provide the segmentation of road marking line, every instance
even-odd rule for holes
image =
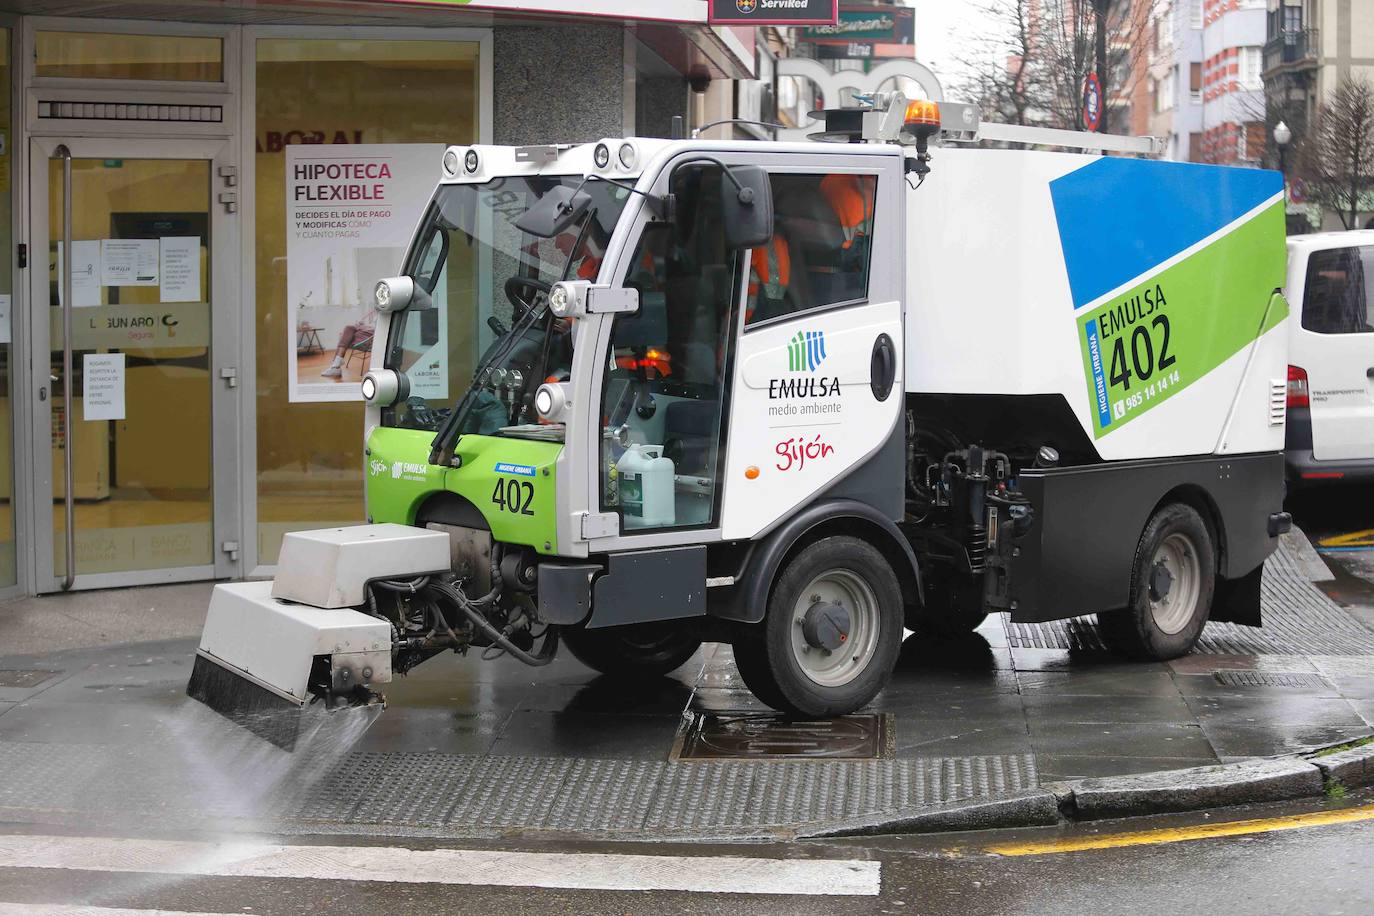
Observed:
[[[214,913],[101,907],[76,904],[45,903],[39,904],[9,903],[0,902],[0,916],[244,916],[244,913]]]
[[[1333,548],[1367,547],[1374,546],[1374,529],[1362,530],[1318,539],[1318,547]]]
[[[877,896],[880,890],[881,864],[874,861],[819,859],[782,860],[761,858],[542,853],[449,849],[419,850],[400,847],[280,845],[247,841],[205,842],[93,837],[0,835],[0,866],[116,872],[140,872],[195,876],[279,878],[604,890],[644,890],[820,896]]]
[[[1342,810],[1173,828],[1036,842],[1000,844],[983,847],[984,851],[1006,856],[1044,855],[1098,849],[1160,844],[1315,827],[1374,819],[1374,804]]]

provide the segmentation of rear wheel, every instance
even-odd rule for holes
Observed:
[[[1108,646],[1133,658],[1145,660],[1167,660],[1187,654],[1196,644],[1210,613],[1216,583],[1216,556],[1212,536],[1205,521],[1193,507],[1175,502],[1158,510],[1148,523],[1138,545],[1133,566],[1129,608],[1098,616],[1099,631]]]
[[[691,626],[681,621],[667,621],[598,629],[564,629],[561,635],[563,642],[577,659],[602,674],[624,679],[645,679],[666,675],[688,661],[700,647],[702,641]]]
[[[861,539],[835,535],[806,546],[790,560],[773,585],[765,620],[735,641],[735,659],[742,678],[759,699],[782,712],[805,717],[825,717],[848,714],[868,703],[885,685],[891,676],[902,641],[902,597],[897,578],[882,553]]]

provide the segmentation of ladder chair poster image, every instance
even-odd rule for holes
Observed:
[[[431,195],[433,164],[443,147],[429,144],[368,145],[321,144],[287,146],[285,186],[286,201],[288,330],[289,401],[360,401],[358,384],[370,365],[377,322],[374,295],[376,282],[397,272],[413,231]],[[411,377],[412,390],[438,397],[447,395],[447,310],[440,305],[427,332],[412,343],[420,348]]]

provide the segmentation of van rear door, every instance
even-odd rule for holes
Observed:
[[[1291,330],[1291,364],[1305,369],[1309,382],[1314,459],[1321,461],[1374,458],[1374,245],[1336,247],[1311,251],[1306,264],[1298,325]]]

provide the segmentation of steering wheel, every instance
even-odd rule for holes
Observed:
[[[541,293],[547,296],[551,288],[550,283],[530,277],[512,276],[505,281],[504,290],[505,294],[515,310],[514,320],[518,321],[535,306],[537,296]],[[529,294],[527,299],[520,294],[522,290]]]

